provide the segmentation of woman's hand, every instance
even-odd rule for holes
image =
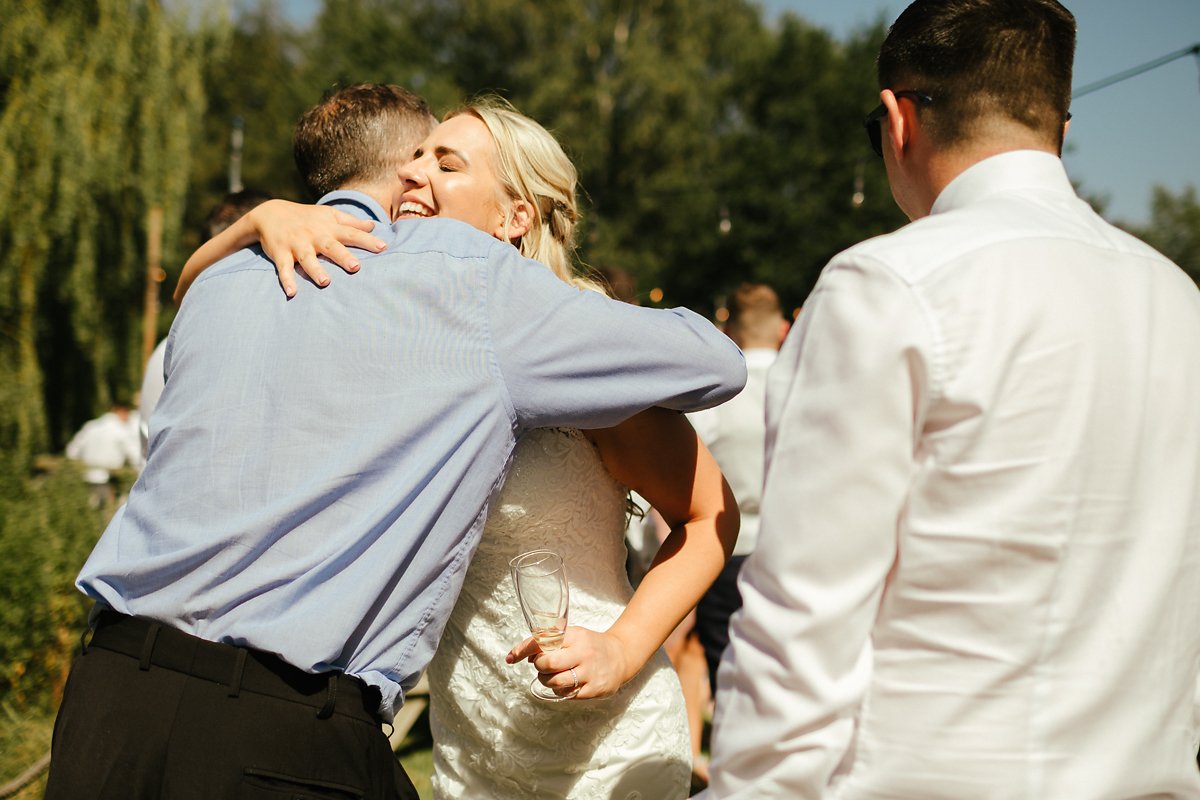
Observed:
[[[526,639],[508,653],[505,660],[509,665],[528,660],[539,672],[538,678],[541,683],[561,695],[568,695],[577,687],[576,699],[591,699],[612,696],[639,671],[630,664],[624,644],[614,635],[581,627],[568,626],[561,649],[544,652],[532,638]]]
[[[296,289],[295,268],[297,264],[318,286],[326,286],[331,279],[317,256],[324,256],[350,274],[358,270],[359,262],[346,247],[353,246],[373,252],[380,252],[385,246],[383,241],[369,234],[375,223],[370,220],[363,220],[329,206],[311,206],[274,199],[257,207],[245,217],[253,226],[264,252],[275,264],[281,285],[288,297],[294,296]]]

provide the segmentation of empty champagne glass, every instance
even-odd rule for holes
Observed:
[[[513,558],[509,564],[519,604],[532,636],[544,652],[561,648],[567,625],[569,599],[568,585],[562,558],[553,551],[542,549],[524,553]],[[558,694],[543,685],[535,678],[530,687],[530,692],[539,699],[557,701],[574,697],[575,691],[565,695]]]

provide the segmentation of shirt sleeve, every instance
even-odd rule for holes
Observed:
[[[842,260],[828,266],[768,378],[767,468],[757,548],[744,565],[739,584],[745,605],[731,623],[731,641],[719,670],[709,798],[823,798],[852,755],[856,719],[872,670],[871,632],[897,548],[897,526],[914,468],[914,454],[926,392],[926,321],[908,288],[882,266]]]
[[[526,428],[565,425],[586,428],[609,427],[650,406],[661,406],[681,411],[694,411],[724,402],[744,388],[747,372],[741,351],[709,321],[685,309],[660,310],[638,307],[565,284],[543,266],[512,253],[490,268],[489,325],[501,372],[519,422]]]

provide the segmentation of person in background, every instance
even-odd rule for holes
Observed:
[[[1074,800],[1200,797],[1193,698],[1200,662],[1200,359],[1200,290],[1174,263],[1098,216],[1075,192],[1059,156],[1069,119],[1076,20],[1056,0],[915,0],[892,24],[877,59],[880,106],[866,118],[870,144],[882,158],[895,199],[913,223],[839,253],[828,263],[768,377],[766,467],[758,545],[742,567],[742,598],[718,675],[709,800],[792,798],[1070,798]]]
[[[142,460],[138,437],[138,414],[131,413],[128,403],[116,401],[106,413],[84,424],[68,443],[65,450],[66,458],[83,463],[83,480],[91,487],[90,504],[96,509],[114,502],[115,495],[111,479],[113,471],[126,467],[140,468]]]
[[[747,363],[747,386],[737,397],[717,407],[688,415],[689,420],[716,460],[734,492],[741,516],[741,529],[731,557],[719,576],[697,605],[695,630],[704,652],[712,697],[716,697],[716,675],[721,656],[728,642],[729,618],[741,605],[737,579],[745,559],[754,549],[758,535],[763,476],[763,455],[765,443],[765,407],[767,375],[790,328],[782,313],[778,295],[769,285],[758,283],[742,283],[734,293],[728,305],[729,315],[724,330],[743,352]]]

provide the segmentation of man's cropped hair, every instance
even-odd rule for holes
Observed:
[[[882,46],[876,67],[880,89],[920,91],[933,99],[920,107],[922,124],[936,145],[949,146],[968,140],[991,121],[1007,117],[1061,145],[1062,130],[1070,103],[1076,29],[1074,16],[1056,0],[915,0],[894,22]]]
[[[437,123],[425,99],[408,90],[396,85],[362,83],[341,88],[302,115],[295,126],[293,144],[295,162],[314,200],[334,190],[387,180],[397,168],[411,158],[415,147]]]

